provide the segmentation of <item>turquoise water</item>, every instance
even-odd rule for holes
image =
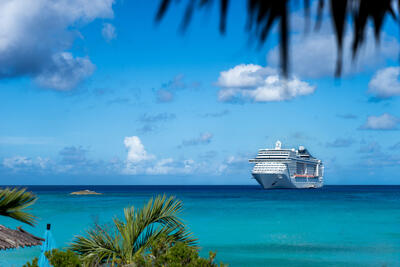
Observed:
[[[74,235],[81,233],[94,222],[110,222],[113,216],[121,216],[123,208],[129,205],[141,206],[151,196],[161,193],[176,196],[184,202],[183,218],[198,239],[204,256],[208,254],[209,250],[217,251],[217,259],[232,266],[400,266],[400,186],[327,186],[321,189],[307,190],[262,190],[256,186],[117,186],[102,186],[48,187],[38,186],[29,188],[38,194],[39,198],[32,211],[40,219],[36,227],[23,226],[25,229],[39,236],[43,235],[46,223],[52,223],[52,233],[59,247],[64,247],[71,241]],[[20,266],[28,260],[39,255],[40,247],[13,250],[0,253],[0,266]],[[105,193],[100,196],[69,196],[69,192],[86,188]],[[9,219],[0,217],[0,223],[9,226],[22,225]]]

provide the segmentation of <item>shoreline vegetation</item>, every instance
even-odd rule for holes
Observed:
[[[101,193],[93,191],[86,189],[87,190],[83,190],[72,192],[71,191],[70,195],[101,195],[104,193]]]
[[[122,219],[114,217],[111,224],[102,225],[95,223],[81,235],[75,235],[71,244],[63,249],[44,250],[44,255],[52,266],[57,267],[100,266],[171,267],[175,266],[212,267],[223,267],[228,265],[215,263],[216,253],[210,251],[208,259],[199,256],[199,247],[196,239],[179,216],[183,209],[183,203],[173,196],[159,195],[152,198],[141,208],[130,206],[124,209],[124,214]],[[10,217],[30,225],[34,226],[36,217],[25,211],[30,206],[38,199],[36,195],[23,189],[13,188],[0,189],[0,215]],[[39,258],[35,257],[22,267],[39,267]],[[89,190],[84,190],[70,193],[78,195],[95,195],[102,194]]]

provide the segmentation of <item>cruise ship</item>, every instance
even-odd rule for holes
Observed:
[[[281,188],[319,188],[323,186],[323,179],[324,167],[321,161],[315,158],[309,153],[307,149],[300,145],[298,149],[283,149],[281,141],[277,141],[274,149],[260,149],[256,158],[248,160],[249,162],[255,164],[252,170],[252,175],[264,189]]]

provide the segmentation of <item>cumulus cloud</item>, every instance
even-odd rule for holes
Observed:
[[[195,161],[191,159],[180,161],[175,161],[174,159],[170,158],[165,158],[167,159],[162,159],[158,161],[152,166],[147,168],[146,171],[147,174],[157,175],[162,174],[188,174],[193,173],[196,169],[197,171],[198,167],[195,162]]]
[[[88,159],[87,154],[88,151],[80,146],[67,146],[60,150],[57,158],[53,159],[37,156],[39,157],[33,157],[19,156],[4,158],[2,164],[5,170],[15,172],[49,174],[102,174],[100,175],[109,174],[115,174],[120,172],[122,168],[121,161],[115,158],[109,161]]]
[[[3,165],[7,168],[13,169],[23,167],[30,166],[32,165],[32,161],[30,158],[21,156],[14,156],[16,157],[7,158],[3,159]]]
[[[240,64],[226,71],[221,72],[217,82],[217,85],[221,87],[232,88],[252,88],[258,85],[260,85],[264,82],[263,76],[273,75],[277,73],[271,68],[267,67],[263,68],[262,66],[253,64]]]
[[[113,12],[112,7],[114,0],[34,0],[6,0],[0,2],[0,78],[8,78],[26,76],[33,78],[39,85],[58,90],[64,90],[71,89],[94,71],[94,66],[87,57],[76,57],[67,52],[76,38],[82,38],[76,27],[87,24],[97,18],[113,18]]]
[[[49,66],[44,67],[44,69],[35,77],[35,81],[42,87],[54,89],[62,91],[69,90],[75,87],[83,80],[91,75],[94,71],[95,67],[88,58],[74,58],[71,53],[64,52],[59,54],[53,55],[53,58]]]
[[[155,159],[154,155],[147,153],[139,137],[137,136],[133,136],[129,137],[125,137],[124,144],[128,152],[126,159],[126,164],[125,169],[121,172],[128,174],[136,174],[143,173],[148,160],[149,161]]]
[[[102,31],[102,35],[104,39],[108,42],[109,42],[117,37],[116,30],[114,26],[112,24],[108,23],[104,23],[103,26]]]
[[[124,142],[125,146],[128,151],[127,158],[127,162],[130,163],[136,163],[148,160],[154,159],[154,155],[148,154],[143,145],[139,137],[135,136],[130,136],[132,137],[125,137]]]
[[[29,157],[23,156],[13,156],[15,157],[4,158],[2,164],[3,162],[3,167],[10,170],[14,172],[27,171],[29,171],[33,169],[39,170],[44,169],[46,168],[50,160],[46,158],[38,157],[34,159]]]
[[[221,163],[218,168],[217,173],[221,174],[223,173],[227,173],[244,172],[249,171],[250,166],[248,163],[249,155],[237,154],[239,155],[232,155],[230,156]]]
[[[158,157],[148,152],[138,136],[130,136],[123,139],[127,151],[126,158],[122,160],[116,157],[109,160],[98,160],[88,157],[89,151],[81,146],[66,146],[60,150],[57,158],[53,159],[38,157],[15,156],[3,158],[0,162],[0,172],[11,173],[50,174],[70,174],[111,175],[166,175],[177,174],[181,175],[196,174],[209,174],[218,175],[224,173],[242,173],[250,168],[247,159],[250,156],[238,155],[229,157],[221,162],[217,160],[215,151],[208,151],[205,153],[197,155],[197,160],[190,158],[182,157],[178,159],[171,157]],[[198,139],[200,143],[208,143],[212,135],[207,134],[203,134]]]
[[[276,70],[269,67],[262,67],[258,65],[250,64],[240,64],[226,71],[221,72],[216,85],[222,88],[221,89],[218,94],[219,101],[226,102],[244,101],[263,102],[283,101],[293,99],[299,96],[311,94],[315,92],[315,87],[310,85],[306,82],[302,81],[295,77],[286,80],[281,78]]]
[[[212,140],[213,136],[213,134],[206,132],[201,134],[200,135],[200,136],[195,138],[184,140],[183,139],[182,144],[180,147],[187,146],[192,146],[209,144]]]
[[[334,75],[337,57],[337,49],[335,37],[331,30],[331,26],[326,23],[326,27],[316,34],[306,36],[302,33],[293,36],[289,50],[290,50],[291,71],[295,74],[305,78],[316,78],[330,76]],[[342,71],[343,75],[347,75],[376,68],[378,66],[383,66],[386,60],[397,57],[398,51],[398,43],[395,38],[383,33],[381,35],[380,47],[385,48],[381,50],[376,45],[372,29],[368,29],[365,44],[359,51],[356,60],[352,62],[352,49],[353,35],[351,31],[347,31],[343,40],[343,58]],[[267,61],[270,66],[278,67],[280,60],[279,47],[276,47],[267,54]]]
[[[400,119],[394,116],[387,113],[385,113],[380,116],[369,116],[367,119],[366,123],[360,127],[361,129],[374,130],[393,130],[397,129],[397,125],[400,123]]]
[[[368,93],[372,94],[377,98],[383,99],[388,98],[395,96],[400,96],[400,80],[399,82],[400,74],[400,67],[389,67],[377,71],[369,83],[369,88]]]
[[[170,157],[166,158],[157,159],[156,156],[149,154],[145,149],[138,136],[133,136],[131,137],[126,137],[124,141],[125,145],[128,150],[128,153],[126,161],[126,165],[122,172],[122,173],[127,174],[145,174],[154,175],[177,174],[186,174],[193,173],[200,169],[201,164],[197,163],[193,159],[176,160]]]

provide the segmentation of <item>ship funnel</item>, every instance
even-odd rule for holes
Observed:
[[[281,149],[282,144],[281,141],[278,140],[275,145],[275,149]]]

